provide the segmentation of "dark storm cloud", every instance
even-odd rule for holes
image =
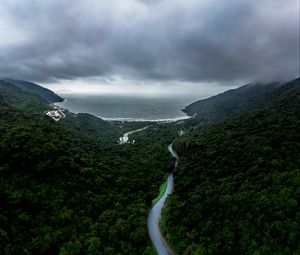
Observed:
[[[143,0],[103,1],[89,0],[85,1],[37,0],[4,0],[0,7],[0,76],[41,81],[49,81],[57,79],[73,79],[89,77],[112,77],[117,75],[142,80],[212,81],[224,82],[240,80],[250,80],[289,79],[299,76],[299,2],[295,0],[280,1],[276,0],[232,0],[228,1],[214,0],[189,0],[183,1],[161,0]]]

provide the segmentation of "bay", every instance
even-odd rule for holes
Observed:
[[[110,120],[142,121],[145,120],[150,121],[183,119],[189,117],[181,111],[187,105],[199,99],[199,96],[192,95],[176,96],[154,95],[141,95],[135,96],[125,95],[89,94],[69,94],[59,94],[66,100],[56,104],[56,105],[75,113],[87,113],[92,114],[103,119]]]

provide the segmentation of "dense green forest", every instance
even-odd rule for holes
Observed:
[[[6,79],[5,81],[9,82],[10,83],[23,90],[24,91],[32,93],[41,97],[41,98],[49,103],[59,102],[63,101],[63,98],[60,97],[50,90],[43,87],[37,84],[31,82],[20,80]]]
[[[264,101],[266,96],[271,93],[282,85],[281,83],[253,83],[255,84],[250,84],[239,87],[236,89],[232,89],[211,97],[197,101],[187,106],[182,110],[188,114],[188,115],[193,116],[197,120],[208,122],[218,121],[226,118],[231,117],[238,113],[245,112],[258,105]]]
[[[163,210],[161,225],[164,236],[178,254],[288,254],[300,254],[300,132],[300,79],[286,84],[270,84],[262,89],[257,85],[223,94],[205,102],[213,105],[214,111],[211,116],[207,107],[203,114],[209,118],[199,116],[188,121],[175,123],[107,122],[88,114],[74,114],[66,111],[66,117],[57,123],[43,113],[51,108],[47,100],[40,95],[24,91],[8,81],[0,81],[0,254],[148,254],[153,251],[147,232],[147,218],[152,200],[158,195],[159,189],[169,171],[173,170],[173,160],[167,150],[167,145],[172,142],[181,159],[174,180],[174,190]],[[122,133],[148,126],[144,131],[132,134],[130,138],[136,140],[135,144],[118,145],[117,140]],[[229,102],[231,95],[233,101],[224,108],[220,107],[222,99]],[[181,137],[178,132],[182,129],[186,132]],[[235,103],[240,109],[232,111]],[[242,98],[247,94],[247,100],[243,103]]]
[[[210,125],[193,121],[193,127],[188,129],[188,134],[180,138],[174,143],[180,158],[179,168],[175,175],[174,193],[170,196],[164,209],[161,225],[166,238],[178,254],[294,254],[300,254],[300,135],[299,131],[300,123],[300,78],[280,87],[269,94],[257,105],[247,112]]]
[[[63,121],[54,122],[42,112],[49,107],[44,99],[23,91],[7,82],[1,81],[0,88],[0,198],[1,202],[0,213],[0,254],[147,254],[150,244],[147,232],[147,217],[152,201],[158,194],[160,184],[172,167],[172,159],[167,150],[167,145],[177,133],[162,125],[155,125],[137,136],[135,145],[118,145],[116,141],[120,133],[119,126],[108,123],[89,115],[80,115],[76,117],[69,112]],[[99,132],[93,132],[96,127]]]

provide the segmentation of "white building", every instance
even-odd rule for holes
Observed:
[[[65,114],[62,110],[58,108],[54,108],[54,110],[48,111],[45,112],[46,115],[50,117],[55,121],[58,121],[62,119],[63,117],[64,119],[66,115]]]

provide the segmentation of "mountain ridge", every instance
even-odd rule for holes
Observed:
[[[4,80],[9,82],[13,84],[21,89],[25,91],[30,92],[39,96],[45,100],[49,103],[62,102],[64,99],[56,94],[52,91],[42,86],[35,83],[23,80],[17,80],[6,78],[2,80]]]
[[[205,99],[199,100],[185,107],[182,111],[193,117],[197,120],[202,121],[215,121],[230,117],[238,113],[244,112],[254,107],[258,104],[264,100],[265,96],[269,94],[276,89],[283,85],[277,81],[272,83],[253,83],[242,86],[238,88],[229,90],[214,96]]]
[[[167,239],[179,254],[228,254],[232,255],[247,254],[300,254],[300,215],[298,210],[300,198],[300,137],[299,133],[300,119],[300,78],[284,84],[267,95],[260,103],[248,110],[208,125],[199,124],[192,127],[186,127],[186,136],[175,139],[174,146],[180,157],[180,163],[174,178],[176,188],[167,203],[162,214],[162,230]]]

